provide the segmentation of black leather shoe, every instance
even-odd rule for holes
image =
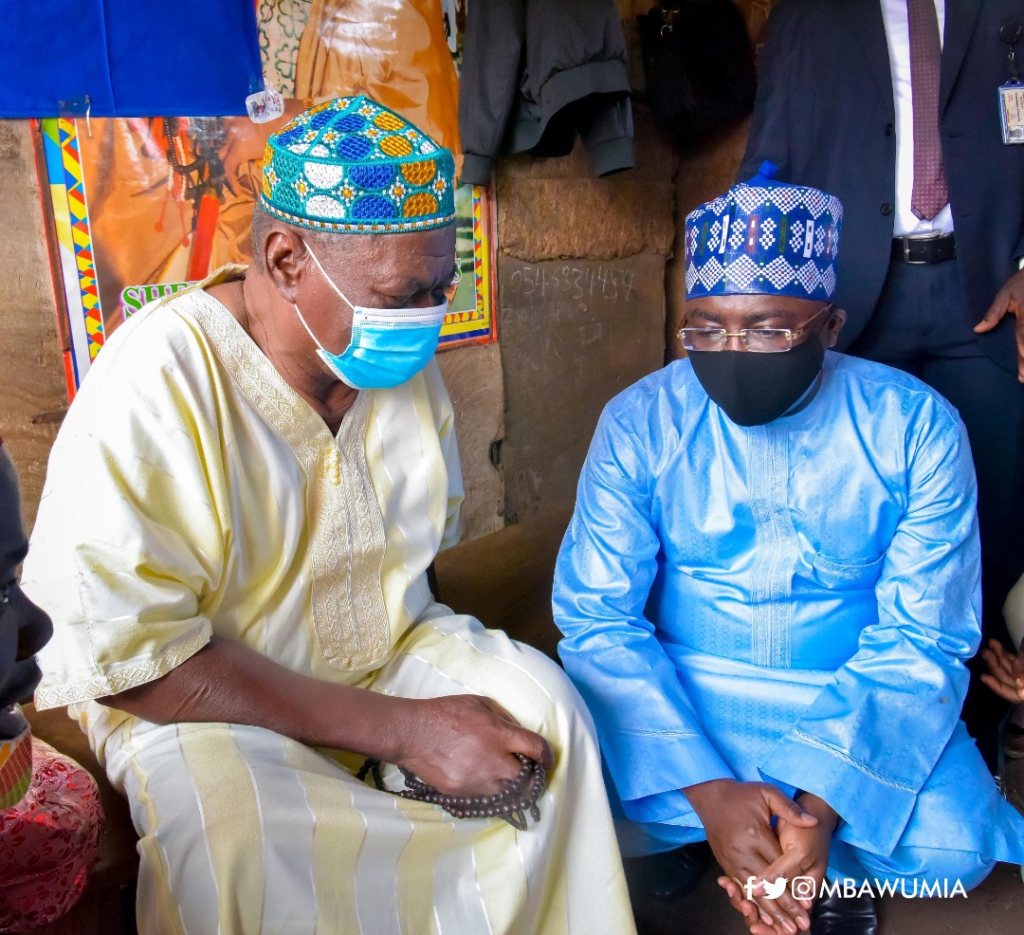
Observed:
[[[712,858],[710,847],[704,842],[684,846],[672,851],[636,858],[628,858],[623,861],[628,886],[635,914],[645,915],[645,909],[662,910],[688,895],[698,884],[710,867]]]
[[[817,900],[812,913],[810,935],[878,935],[879,927],[875,901],[872,896],[864,895],[853,897],[831,896]]]

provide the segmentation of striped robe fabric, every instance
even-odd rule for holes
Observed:
[[[199,286],[148,307],[119,329],[95,364],[56,441],[23,579],[27,594],[52,614],[56,633],[40,659],[44,674],[35,702],[41,708],[67,705],[82,724],[114,784],[128,797],[140,840],[139,927],[142,933],[445,935],[634,932],[591,719],[559,668],[540,654],[434,602],[424,573],[438,550],[454,541],[462,492],[451,406],[435,364],[396,390],[362,392],[336,437],[284,381],[226,309]],[[359,760],[336,751],[316,750],[261,728],[223,724],[152,725],[94,701],[158,678],[205,646],[212,634],[237,640],[301,674],[409,698],[474,692],[494,698],[525,726],[546,736],[557,760],[540,805],[543,820],[522,833],[500,820],[456,821],[434,806],[402,800],[354,779]],[[218,282],[238,271],[227,269],[202,285]]]

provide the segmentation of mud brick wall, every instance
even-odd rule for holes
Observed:
[[[438,360],[455,412],[456,431],[466,495],[461,514],[462,541],[468,541],[498,530],[504,526],[505,494],[503,478],[499,467],[492,462],[492,450],[504,434],[504,400],[500,350],[497,344],[458,348],[439,354]]]
[[[67,404],[62,357],[58,334],[29,125],[27,121],[0,121],[0,286],[3,290],[0,305],[0,433],[17,463],[21,479],[26,527],[31,529],[42,488],[48,454]]]
[[[665,267],[674,243],[673,155],[667,143],[639,109],[635,110],[637,168],[605,179],[595,178],[587,155],[580,146],[565,160],[514,158],[500,166],[498,186],[499,297],[502,359],[505,382],[505,438],[501,450],[508,522],[517,522],[573,502],[579,473],[602,408],[614,395],[663,364],[665,352]]]
[[[499,320],[505,418],[499,461],[505,484],[505,521],[512,523],[573,503],[579,472],[601,410],[611,397],[682,352],[677,342],[685,295],[685,271],[681,259],[685,216],[691,209],[725,191],[733,182],[745,147],[746,125],[708,142],[700,153],[682,158],[652,122],[644,104],[645,82],[635,17],[654,6],[654,0],[617,0],[629,50],[634,99],[637,168],[612,178],[597,179],[581,146],[563,160],[536,160],[522,155],[498,164]],[[761,39],[773,0],[737,0],[755,40]]]

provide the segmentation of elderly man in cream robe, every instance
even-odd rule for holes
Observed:
[[[128,797],[140,839],[139,932],[313,934],[627,933],[634,931],[590,718],[554,662],[434,602],[425,573],[438,550],[454,540],[461,489],[452,410],[433,359],[454,267],[453,156],[398,115],[361,96],[327,102],[301,115],[271,139],[264,159],[262,195],[253,219],[254,264],[227,270],[132,317],[98,358],[56,441],[24,579],[25,590],[54,617],[55,637],[40,659],[44,677],[36,695],[39,708],[71,705],[116,787]],[[397,767],[455,800],[496,795],[520,774],[525,759],[548,767],[547,787],[525,831],[495,817],[457,818],[436,804],[400,798],[355,775],[366,759],[381,761],[387,789],[404,786]]]

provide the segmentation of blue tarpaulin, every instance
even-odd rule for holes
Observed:
[[[254,0],[0,0],[0,117],[50,117],[65,114],[85,115],[87,106],[91,116],[150,116],[169,115],[212,116],[245,114],[245,96],[263,87]]]

